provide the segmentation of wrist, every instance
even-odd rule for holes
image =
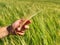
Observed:
[[[13,29],[12,25],[11,25],[7,27],[7,30],[9,34],[15,34],[14,27]]]

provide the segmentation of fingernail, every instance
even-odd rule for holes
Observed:
[[[20,28],[18,28],[18,31],[20,31]]]
[[[18,33],[18,34],[22,36],[26,33],[20,33],[22,32]]]
[[[27,25],[23,26],[28,29],[30,27]]]

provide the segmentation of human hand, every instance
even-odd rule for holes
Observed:
[[[21,25],[22,25],[25,20],[23,19],[19,20],[18,20],[13,23],[12,26],[14,30],[12,30],[16,33],[14,34],[24,35],[25,34],[25,30],[29,28],[28,24],[32,23],[30,21],[29,19],[26,23],[25,23],[21,29],[20,31],[19,29]]]

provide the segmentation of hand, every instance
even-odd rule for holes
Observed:
[[[23,19],[19,20],[18,20],[13,23],[12,26],[16,34],[23,35],[25,34],[25,30],[29,28],[28,24],[30,24],[31,23],[29,19],[26,23],[25,23],[21,29],[20,31],[19,29],[21,25],[22,25],[25,20]]]

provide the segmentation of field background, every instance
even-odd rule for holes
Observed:
[[[42,11],[30,20],[33,22],[30,24],[30,29],[26,31],[25,35],[24,36],[14,35],[10,35],[4,38],[0,39],[0,45],[60,45],[60,0],[0,0],[0,26],[7,26],[11,24],[18,19],[23,18],[21,17],[26,17],[33,14],[39,12],[37,11]]]

